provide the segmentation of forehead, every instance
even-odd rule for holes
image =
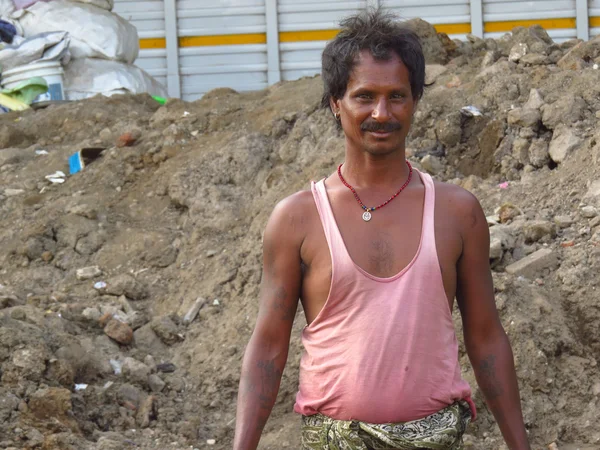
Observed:
[[[390,52],[390,57],[386,60],[379,60],[375,59],[369,50],[362,50],[357,57],[356,63],[350,75],[347,88],[352,90],[368,86],[370,88],[390,88],[395,89],[410,88],[410,82],[409,73],[407,68],[399,56],[394,52]]]

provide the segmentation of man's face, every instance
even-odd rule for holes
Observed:
[[[388,60],[376,61],[368,50],[363,50],[359,55],[357,63],[352,72],[343,98],[331,100],[332,111],[340,114],[342,127],[346,136],[347,144],[358,150],[367,152],[373,155],[385,155],[404,148],[406,139],[417,103],[413,98],[411,90],[408,69],[394,52]]]

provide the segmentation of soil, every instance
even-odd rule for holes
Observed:
[[[261,272],[261,234],[272,208],[284,197],[333,172],[344,156],[343,139],[329,112],[319,108],[322,79],[315,77],[276,84],[263,92],[243,93],[218,88],[192,104],[173,99],[162,107],[147,95],[103,97],[0,117],[0,449],[32,449],[231,448],[241,360],[255,321]],[[539,27],[517,29],[501,39],[454,42],[440,35],[427,73],[431,85],[419,105],[408,144],[411,163],[441,180],[460,185],[478,196],[489,219],[492,242],[490,253],[499,312],[513,347],[526,424],[534,449],[600,449],[600,292],[600,127],[599,40],[554,44]],[[291,411],[297,388],[303,316],[299,309],[280,393],[259,448],[264,449],[299,448],[299,418]],[[478,389],[460,337],[462,374],[472,385],[480,418],[468,429],[465,448],[489,450],[506,448]],[[105,148],[98,159],[89,161],[82,171],[53,183],[45,177],[58,171],[69,173],[68,157],[85,148]],[[183,319],[196,302],[200,309],[193,321]],[[464,106],[475,106],[480,115],[468,114]],[[461,335],[460,318],[456,315],[457,335]],[[540,250],[548,250],[543,259],[535,259]]]

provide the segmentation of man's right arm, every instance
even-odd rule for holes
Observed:
[[[283,370],[287,360],[291,331],[300,295],[301,271],[300,248],[304,239],[298,205],[299,193],[281,202],[272,213],[265,230],[263,241],[263,271],[258,318],[255,328],[246,350],[243,362],[238,397],[234,450],[253,450],[257,448],[260,437],[276,399]]]

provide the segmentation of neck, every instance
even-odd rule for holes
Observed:
[[[404,182],[408,178],[409,170],[406,163],[404,151],[399,151],[392,154],[379,156],[375,156],[365,152],[358,154],[346,151],[346,157],[342,169],[342,173],[344,177],[352,186],[365,188],[374,187],[397,187],[398,183]]]

